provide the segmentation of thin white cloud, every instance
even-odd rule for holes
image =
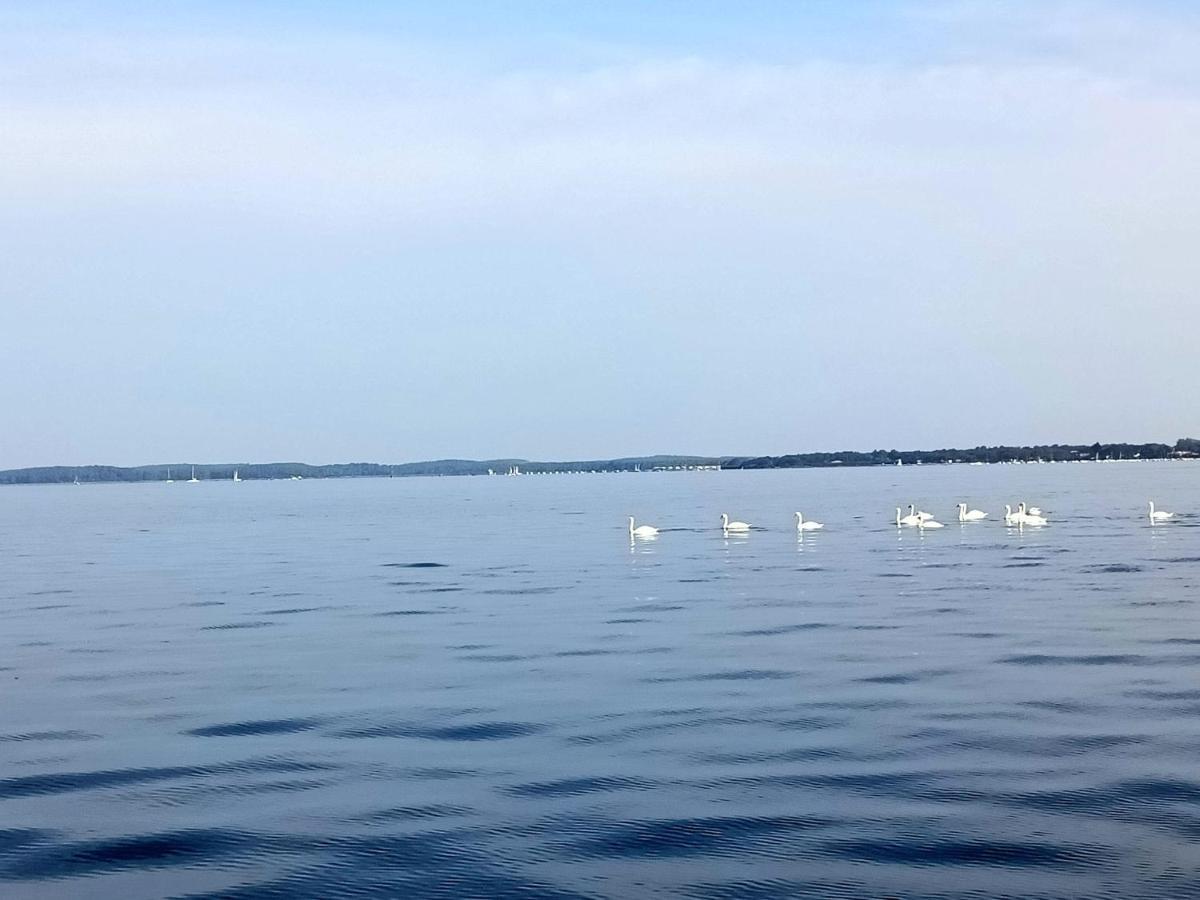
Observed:
[[[20,32],[0,33],[0,235],[8,249],[8,284],[30,283],[41,297],[90,296],[95,279],[55,280],[64,250],[87,252],[98,230],[115,247],[153,250],[163,230],[211,240],[210,256],[180,278],[270,309],[240,343],[219,327],[206,332],[205,365],[221,351],[256,367],[259,335],[305,286],[276,297],[263,250],[318,255],[329,245],[440,248],[450,262],[380,288],[370,267],[328,277],[352,315],[335,330],[297,316],[313,371],[311,388],[348,372],[339,357],[375,347],[363,383],[421,383],[426,396],[472,390],[437,367],[464,347],[530,389],[511,391],[499,416],[538,424],[537,390],[602,396],[606,355],[633,344],[644,353],[687,339],[660,375],[683,399],[674,415],[699,423],[715,395],[767,449],[785,449],[791,393],[709,376],[707,359],[735,351],[778,373],[801,356],[841,377],[805,395],[833,445],[870,445],[873,433],[845,419],[845,391],[856,398],[861,422],[897,416],[906,399],[968,419],[979,410],[967,394],[1019,398],[998,416],[996,440],[1056,439],[1062,422],[1099,427],[1184,366],[1187,336],[1200,327],[1192,297],[1200,263],[1192,247],[1200,204],[1200,96],[1184,58],[1200,59],[1200,31],[1188,15],[1088,19],[1063,7],[1018,6],[999,28],[992,6],[936,6],[945,50],[916,61],[898,52],[867,61],[814,56],[747,60],[704,49],[593,49],[586,64],[554,65],[555,51],[515,62],[512,54],[354,34],[266,36]],[[407,348],[412,371],[368,323],[389,313],[391,297],[423,293],[455,298],[419,313],[430,338]],[[878,397],[872,386],[893,378],[909,346],[964,367],[946,382],[893,386],[898,398]],[[538,353],[526,369],[512,364],[496,336],[518,327],[473,298],[499,295],[536,324],[518,323]],[[149,320],[157,296],[105,296],[131,323]],[[47,334],[80,315],[64,301],[26,317]],[[1173,422],[1188,414],[1184,398],[1137,410],[1146,423]],[[680,433],[683,449],[724,451],[711,432]],[[446,444],[413,455],[488,451]],[[1012,369],[1013,353],[1037,358],[1036,366]],[[739,389],[761,401],[740,410]],[[540,368],[563,376],[544,388]],[[1039,431],[1013,435],[1028,418]],[[137,343],[119,335],[124,356]]]
[[[907,163],[918,178],[929,167],[955,168],[974,156],[985,179],[992,164],[1028,162],[1035,171],[1046,156],[1111,154],[1113,166],[1137,165],[1126,136],[1140,134],[1147,165],[1184,164],[1200,138],[1196,97],[1147,93],[1142,86],[1070,67],[1047,65],[850,66],[815,63],[770,66],[721,63],[692,58],[657,60],[577,74],[542,73],[439,80],[429,73],[392,73],[404,86],[390,95],[375,87],[362,96],[350,85],[310,92],[307,85],[274,81],[206,84],[198,71],[186,90],[146,70],[111,90],[49,98],[15,87],[6,99],[0,155],[0,190],[11,201],[70,195],[82,203],[114,191],[163,191],[178,198],[194,188],[210,201],[215,191],[282,204],[284,215],[294,215],[287,188],[298,181],[314,185],[333,201],[339,193],[366,208],[419,202],[424,211],[442,195],[452,210],[476,195],[483,202],[517,202],[564,178],[601,192],[609,180],[632,189],[731,177],[756,178],[819,159],[827,169],[871,167],[882,173]],[[222,70],[225,56],[203,64]]]

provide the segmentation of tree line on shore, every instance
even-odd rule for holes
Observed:
[[[742,469],[893,465],[964,463],[1023,463],[1089,461],[1152,460],[1200,456],[1200,440],[1184,438],[1172,446],[1161,443],[1095,443],[1088,445],[983,446],[967,449],[949,448],[945,449],[900,451],[894,450],[854,451],[795,454],[782,456],[742,457],[723,460],[722,467]]]

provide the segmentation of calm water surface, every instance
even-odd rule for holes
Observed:
[[[1200,464],[1148,463],[538,477],[20,487],[0,489],[0,887],[3,897],[670,897],[1121,898],[1200,897],[1200,517],[1151,528],[1144,503],[1200,512]],[[993,513],[1023,498],[1044,507],[1053,525],[1020,533],[994,521],[959,527],[952,507],[960,498]],[[894,506],[910,502],[937,512],[949,527],[922,535],[890,525]],[[627,514],[665,528],[658,540],[629,545]],[[716,526],[723,510],[763,529],[728,541]],[[797,508],[827,527],[798,541],[790,518]]]

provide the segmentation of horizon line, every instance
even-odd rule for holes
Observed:
[[[899,450],[895,449],[801,451],[781,454],[740,454],[710,455],[661,453],[616,457],[564,460],[499,457],[476,459],[461,457],[446,457],[397,463],[363,461],[330,463],[309,463],[296,461],[195,463],[191,462],[152,463],[126,466],[98,463],[75,465],[54,464],[0,469],[0,477],[25,475],[108,470],[114,474],[156,471],[194,466],[207,471],[246,467],[250,469],[278,469],[290,467],[312,471],[363,468],[374,470],[410,470],[407,474],[424,474],[413,470],[424,467],[555,466],[570,468],[584,466],[604,467],[652,464],[687,466],[801,460],[818,465],[843,464],[840,460],[825,458],[843,456],[855,458],[844,463],[851,466],[869,464],[866,459],[913,457],[913,463],[920,457],[952,454],[1015,453],[1027,455],[1048,450],[1066,451],[1078,456],[1085,451],[1123,453],[1124,449],[1153,449],[1162,459],[1174,454],[1200,454],[1200,439],[1180,438],[1173,443],[1120,441],[1080,443],[1003,444]],[[362,475],[391,474],[385,471],[373,471]],[[444,474],[484,474],[473,472],[445,472]],[[735,468],[772,467],[739,465]],[[954,462],[948,458],[936,462]],[[324,477],[337,477],[332,472]]]

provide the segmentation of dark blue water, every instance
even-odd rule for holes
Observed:
[[[1121,898],[1200,897],[1200,517],[1151,528],[1144,504],[1200,513],[1200,465],[1147,463],[865,470],[7,488],[0,492],[0,887],[3,897],[670,897]],[[960,527],[953,518],[959,499],[993,512],[1024,498],[1045,508],[1050,527],[1017,531],[995,521]],[[922,535],[890,525],[895,505],[911,502],[939,513],[949,527]],[[627,514],[668,529],[656,541],[629,546]],[[721,511],[763,527],[727,541],[717,526]],[[797,508],[827,527],[798,541],[791,518]]]

